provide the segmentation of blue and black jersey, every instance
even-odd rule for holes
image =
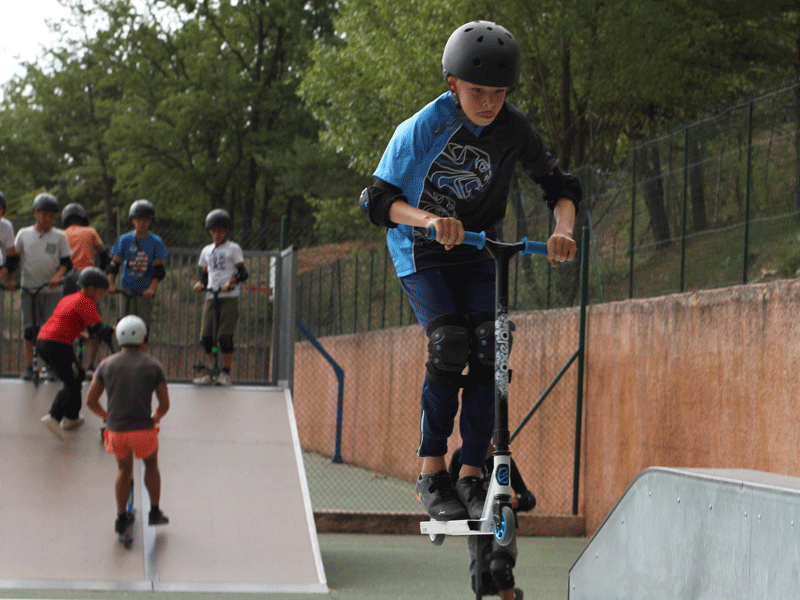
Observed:
[[[483,127],[469,123],[458,108],[450,92],[446,92],[409,119],[398,126],[374,174],[379,179],[393,187],[413,206],[440,216],[460,219],[466,231],[492,231],[505,216],[509,190],[516,163],[520,163],[526,173],[535,181],[557,168],[557,161],[549,152],[541,137],[531,126],[521,111],[507,102],[490,125]],[[461,244],[446,252],[440,243],[427,241],[422,230],[400,225],[387,231],[387,241],[399,278],[426,268],[466,263],[491,258],[487,251]]]

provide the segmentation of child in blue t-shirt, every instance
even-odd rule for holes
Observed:
[[[111,260],[108,267],[109,293],[118,292],[115,282],[120,266],[124,265],[120,286],[123,294],[127,296],[120,306],[120,311],[125,316],[132,314],[140,317],[149,325],[151,321],[153,301],[158,284],[163,280],[166,274],[164,263],[167,252],[161,237],[149,231],[155,216],[155,208],[150,201],[142,199],[134,202],[130,208],[128,215],[135,229],[119,237],[111,251]]]

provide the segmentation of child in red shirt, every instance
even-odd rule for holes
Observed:
[[[37,339],[37,352],[63,383],[63,387],[57,394],[48,413],[40,421],[59,439],[64,439],[58,425],[64,430],[73,429],[80,426],[84,422],[79,413],[81,405],[81,386],[85,376],[85,371],[76,365],[76,360],[72,344],[84,328],[97,333],[101,339],[110,341],[114,329],[102,323],[96,304],[102,297],[108,288],[108,279],[99,269],[92,267],[83,270],[78,280],[81,291],[67,296],[61,299],[50,317],[40,330]]]

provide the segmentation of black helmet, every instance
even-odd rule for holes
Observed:
[[[108,289],[109,287],[109,282],[107,276],[99,269],[95,267],[90,267],[83,269],[78,277],[78,284],[81,289],[89,287]]]
[[[75,221],[78,225],[88,226],[89,222],[88,216],[83,206],[77,203],[69,203],[63,210],[61,216],[63,226],[66,227],[70,225],[70,220]]]
[[[445,47],[442,58],[442,71],[445,78],[452,75],[471,83],[489,87],[507,87],[510,93],[518,86],[521,60],[519,45],[511,33],[503,27],[492,22],[478,20],[463,25],[452,33]]]
[[[6,199],[2,191],[0,191],[0,206],[3,211],[4,215],[7,208],[7,206]]]
[[[141,218],[149,218],[154,220],[155,216],[155,209],[153,204],[149,200],[141,199],[132,203],[129,210],[129,219],[140,217]]]
[[[51,194],[47,193],[39,193],[33,201],[33,211],[43,211],[57,213],[59,208],[57,199]]]
[[[208,213],[205,222],[205,229],[222,228],[229,230],[232,228],[232,220],[229,213],[222,209],[215,209]]]

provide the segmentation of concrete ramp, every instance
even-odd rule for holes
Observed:
[[[569,600],[683,600],[696,599],[719,600],[758,600],[776,598],[796,598],[800,592],[800,479],[753,470],[649,468],[640,473],[627,489],[571,569],[569,576]]]
[[[39,421],[47,411],[60,384],[48,382],[35,389],[32,383],[0,378],[0,541],[0,589],[61,589],[283,593],[328,593],[301,455],[290,394],[282,388],[231,387],[200,388],[183,384],[170,384],[171,409],[161,424],[159,459],[162,477],[161,507],[171,520],[167,526],[156,528],[143,525],[150,502],[143,485],[143,465],[135,465],[135,503],[138,510],[134,544],[129,551],[118,542],[113,530],[115,511],[113,488],[117,462],[100,446],[100,421],[84,407],[85,426],[64,434],[65,441],[57,441]]]

